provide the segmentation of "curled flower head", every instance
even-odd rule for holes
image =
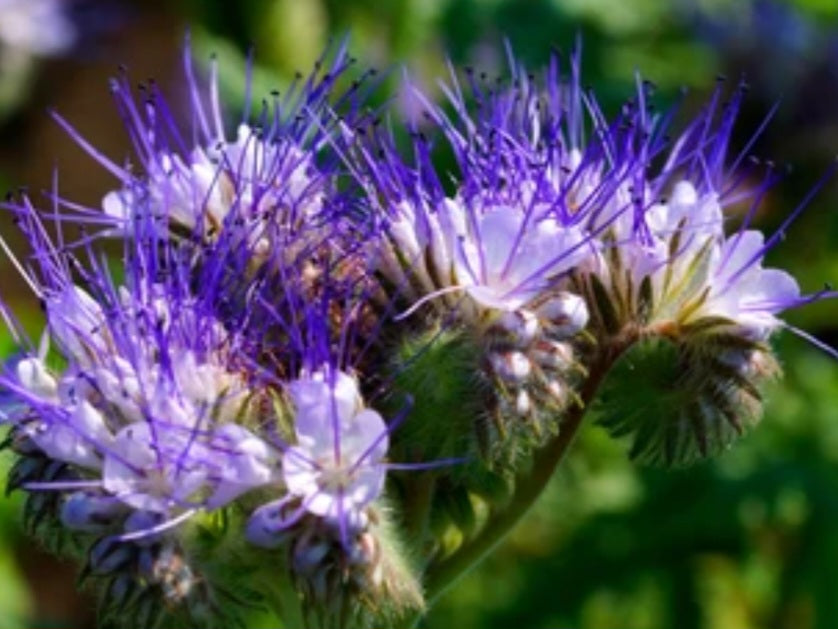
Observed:
[[[271,343],[269,351],[278,368],[274,371],[280,422],[272,443],[281,451],[281,477],[261,493],[270,501],[260,503],[249,515],[244,535],[253,546],[278,550],[293,569],[292,576],[307,610],[316,614],[348,605],[362,619],[372,611],[355,605],[366,597],[379,597],[382,609],[422,606],[422,598],[413,574],[403,565],[380,553],[382,547],[399,543],[390,524],[385,487],[389,476],[391,435],[405,417],[404,412],[389,421],[370,403],[371,381],[381,380],[377,388],[386,390],[387,373],[377,372],[386,356],[386,343],[381,331],[392,319],[375,304],[379,289],[371,276],[355,268],[364,258],[361,246],[335,262],[327,254],[312,261],[315,280],[296,274],[282,275],[282,298],[269,300],[270,288],[260,295],[260,303],[267,305]],[[381,395],[372,398],[382,403]]]
[[[158,85],[142,86],[142,103],[137,98],[126,75],[111,80],[111,89],[128,128],[139,168],[117,163],[94,148],[63,117],[54,116],[84,150],[119,180],[119,187],[105,194],[100,208],[84,208],[68,202],[66,207],[78,213],[78,220],[96,226],[103,235],[137,235],[137,224],[154,220],[156,237],[210,245],[224,239],[227,248],[246,249],[252,267],[263,264],[281,252],[286,259],[309,256],[307,242],[297,236],[306,230],[319,245],[344,221],[352,195],[339,189],[339,178],[343,175],[336,148],[351,140],[353,119],[357,117],[362,81],[357,79],[348,90],[338,91],[338,82],[351,64],[344,45],[317,61],[315,74],[293,83],[284,96],[277,92],[251,116],[249,68],[247,80],[248,101],[234,132],[230,135],[219,92],[218,64],[211,60],[207,88],[201,86],[187,45],[184,54],[184,72],[194,126],[188,131],[179,124]]]
[[[576,82],[562,83],[552,67],[547,103],[554,117],[542,121],[540,95],[524,74],[516,75],[509,89],[489,90],[469,76],[477,105],[473,114],[455,75],[446,91],[456,115],[452,119],[413,86],[405,88],[413,91],[453,152],[462,175],[452,194],[432,163],[431,142],[418,130],[413,133],[416,163],[410,166],[400,159],[391,140],[379,133],[375,153],[385,159],[372,158],[373,151],[363,155],[371,167],[370,184],[379,190],[386,242],[376,251],[382,272],[413,302],[439,297],[439,304],[456,305],[465,318],[475,311],[513,311],[532,304],[560,286],[570,272],[595,256],[594,230],[586,230],[586,218],[597,209],[597,201],[605,196],[606,187],[595,188],[585,183],[603,159],[594,147],[584,157],[576,143],[581,139],[580,94]],[[468,304],[457,297],[457,291],[464,291],[470,299]],[[569,101],[570,113],[562,114]]]
[[[19,455],[13,486],[28,491],[28,508],[38,515],[31,526],[49,540],[71,537],[80,548],[90,549],[86,570],[105,579],[105,588],[123,586],[132,591],[166,590],[168,581],[154,569],[164,549],[178,549],[194,520],[225,512],[242,496],[276,482],[281,473],[279,454],[262,428],[273,422],[264,384],[250,363],[252,337],[224,324],[231,319],[215,307],[229,277],[221,270],[231,261],[222,259],[196,267],[193,255],[160,233],[154,238],[155,221],[148,216],[133,225],[143,237],[125,236],[122,281],[116,281],[90,241],[61,248],[48,236],[42,219],[26,197],[8,204],[33,249],[28,265],[13,259],[43,306],[47,325],[39,345],[33,346],[12,318],[7,319],[23,353],[3,370],[1,385],[16,401],[3,413]],[[216,585],[201,581],[172,603],[176,613],[198,619]],[[246,304],[240,303],[239,317],[247,318]],[[189,565],[187,569],[203,572],[204,566]],[[59,231],[57,242],[67,242]]]
[[[589,306],[577,281],[580,270],[594,268],[603,254],[601,236],[629,211],[617,194],[632,182],[626,157],[609,151],[605,140],[594,134],[586,146],[586,125],[596,113],[587,111],[579,82],[578,55],[572,56],[569,77],[561,76],[557,60],[550,67],[541,86],[513,61],[511,81],[489,85],[470,72],[462,82],[454,71],[444,88],[448,107],[435,104],[414,85],[406,85],[425,110],[423,123],[409,123],[414,159],[403,160],[394,139],[383,132],[368,133],[368,142],[356,152],[381,228],[381,235],[370,243],[372,264],[391,288],[392,301],[402,309],[396,319],[429,324],[428,336],[404,326],[405,350],[441,329],[451,329],[473,353],[462,369],[487,389],[472,387],[463,405],[478,408],[470,422],[461,423],[481,445],[481,456],[501,464],[558,431],[561,413],[574,400],[573,389],[581,372],[578,343],[589,323]],[[453,181],[436,167],[438,145],[454,155],[458,172]],[[404,370],[413,372],[415,362],[405,353]]]
[[[626,188],[627,220],[616,219],[598,235],[598,262],[578,273],[597,336],[607,338],[616,352],[630,351],[631,361],[658,360],[668,368],[641,385],[620,368],[609,382],[614,396],[620,382],[632,383],[637,399],[646,398],[636,412],[612,409],[602,421],[618,435],[633,434],[632,455],[643,460],[682,465],[724,449],[762,416],[761,387],[780,372],[767,341],[779,327],[791,328],[778,317],[783,311],[833,295],[828,290],[804,296],[796,280],[784,270],[765,268],[763,259],[835,169],[830,169],[801,204],[792,211],[774,234],[766,237],[751,224],[758,209],[780,177],[772,166],[745,159],[745,153],[728,157],[731,134],[744,91],[740,85],[726,105],[720,108],[721,85],[705,109],[670,145],[658,141],[670,119],[650,116],[640,106],[631,110],[632,127],[645,130],[630,147],[631,189]],[[643,102],[646,92],[641,87],[636,102]],[[734,207],[746,207],[743,216]]]
[[[14,373],[5,377],[6,385],[25,399],[29,407],[12,420],[48,457],[79,467],[93,485],[132,508],[173,516],[201,507],[218,508],[245,491],[269,482],[275,473],[272,453],[245,427],[235,423],[254,409],[250,401],[258,390],[234,363],[238,340],[193,298],[185,298],[175,280],[141,287],[106,289],[109,278],[100,275],[101,302],[69,281],[64,287],[42,286],[50,334],[67,365],[60,372],[46,366],[46,340],[38,353],[19,360]],[[250,474],[239,473],[245,467]]]

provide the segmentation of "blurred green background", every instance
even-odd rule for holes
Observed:
[[[631,94],[635,69],[658,85],[658,105],[666,108],[684,85],[690,90],[677,120],[686,121],[723,74],[733,83],[743,74],[751,85],[734,143],[742,147],[775,101],[782,101],[775,120],[755,146],[757,155],[793,165],[785,182],[770,194],[757,220],[766,231],[778,225],[826,169],[838,149],[838,4],[833,0],[528,0],[227,0],[84,2],[74,7],[81,36],[75,48],[60,58],[36,60],[23,79],[0,96],[0,186],[47,187],[56,164],[63,195],[94,206],[114,183],[49,120],[44,108],[54,105],[95,145],[119,161],[130,153],[105,81],[124,62],[137,82],[154,76],[176,103],[184,94],[178,59],[185,29],[190,27],[199,58],[219,52],[231,114],[242,95],[241,66],[249,44],[257,50],[257,92],[284,86],[297,68],[305,72],[330,38],[351,34],[351,48],[362,64],[386,69],[405,64],[431,89],[448,58],[495,74],[504,72],[503,37],[534,70],[546,63],[551,49],[569,50],[578,34],[584,41],[584,83],[592,85],[609,113]],[[589,425],[542,501],[495,555],[459,583],[429,615],[424,627],[570,629],[831,629],[838,626],[838,363],[787,332],[777,343],[787,373],[783,382],[771,388],[764,423],[729,453],[705,464],[678,471],[639,468],[626,460],[624,447]],[[19,532],[19,495],[0,501],[0,629],[93,627],[92,601],[75,593],[73,568],[49,558]],[[769,260],[792,270],[809,292],[838,279],[838,181],[830,181]],[[788,315],[789,321],[838,346],[838,306],[824,302]],[[35,302],[4,260],[0,293],[37,333],[40,325]],[[11,233],[6,216],[0,218],[4,236]],[[3,336],[0,350],[8,354],[11,342]]]

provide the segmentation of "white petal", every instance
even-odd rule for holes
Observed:
[[[480,275],[481,283],[485,283],[489,280],[499,277],[508,266],[514,266],[519,250],[514,251],[513,260],[509,260],[518,239],[523,225],[524,216],[511,208],[500,207],[481,216],[478,224],[479,234],[479,239],[476,243],[477,250],[482,252],[482,260],[484,267],[480,266],[481,260],[479,255],[472,261],[475,272]]]
[[[461,203],[452,199],[446,198],[438,209],[439,222],[442,232],[448,235],[450,244],[453,245],[459,237],[464,236],[468,233],[466,212]]]
[[[271,483],[277,479],[276,457],[268,444],[245,428],[235,424],[227,424],[217,430],[215,436],[217,447],[210,454],[221,466],[221,479],[212,497],[207,503],[207,507],[212,509],[228,503],[240,495],[257,487]]]
[[[105,456],[102,476],[104,489],[133,508],[162,513],[167,513],[171,503],[171,496],[155,492],[149,493],[148,481],[146,473],[162,469],[156,452],[151,448],[152,436],[150,426],[145,423],[136,423],[125,427],[118,433],[111,449]]]
[[[340,516],[342,498],[337,494],[332,494],[317,489],[307,496],[306,503],[306,509],[311,513],[318,516],[328,518],[337,521]]]
[[[658,235],[665,235],[675,226],[669,225],[670,217],[669,206],[666,204],[656,203],[649,207],[644,214],[643,217],[646,224],[652,232]]]
[[[364,465],[376,463],[385,457],[389,448],[389,435],[387,427],[381,415],[372,409],[365,409],[353,417],[351,422],[341,434],[341,457],[345,460],[358,462],[364,457]]]
[[[283,478],[290,493],[302,497],[307,497],[318,491],[318,471],[311,457],[311,453],[302,448],[292,447],[287,449],[283,456],[282,463]]]
[[[720,262],[723,266],[717,274],[718,281],[726,281],[734,275],[740,274],[746,264],[750,263],[754,267],[758,267],[761,261],[761,255],[764,247],[764,235],[758,230],[747,230],[739,234],[735,234],[726,239],[721,248]],[[754,260],[756,255],[760,257]]]
[[[335,425],[348,421],[354,414],[360,403],[360,396],[355,379],[343,372],[337,371],[332,374],[317,374],[310,378],[306,378],[295,381],[288,386],[296,409],[295,425],[298,435],[303,438],[321,438],[325,434],[331,434]],[[329,377],[333,377],[333,382],[328,382]]]
[[[131,218],[130,199],[130,193],[126,190],[120,190],[118,191],[111,191],[104,196],[102,202],[102,207],[105,214],[111,217],[125,221],[127,221]]]
[[[71,285],[60,293],[49,298],[47,302],[47,317],[51,333],[64,351],[81,364],[90,364],[91,360],[105,353],[107,343],[104,312],[99,304],[86,292],[77,286]]]
[[[696,190],[692,183],[685,180],[681,180],[675,184],[672,191],[670,201],[671,205],[686,206],[690,206],[695,204],[698,200],[698,195]]]
[[[741,299],[742,308],[757,308],[773,314],[782,310],[792,305],[800,299],[800,288],[793,276],[786,272],[778,269],[761,269],[755,281],[747,285],[747,293]]]
[[[45,399],[57,401],[58,389],[58,385],[56,380],[47,370],[41,359],[37,358],[31,357],[20,360],[16,366],[17,378],[22,386],[34,394]]]
[[[351,487],[347,488],[346,497],[356,508],[360,508],[364,507],[378,498],[383,491],[386,477],[386,471],[384,467],[380,465],[374,466],[366,466],[359,470]]]

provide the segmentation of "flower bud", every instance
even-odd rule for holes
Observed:
[[[508,311],[502,312],[498,319],[498,325],[510,334],[515,345],[519,347],[524,347],[531,343],[536,337],[540,329],[538,319],[533,312],[523,309]]]
[[[518,391],[516,398],[515,407],[516,413],[520,416],[525,416],[529,414],[532,409],[532,404],[531,399],[527,391],[522,389],[523,390]]]
[[[550,331],[552,336],[559,339],[570,337],[584,329],[588,323],[589,317],[588,309],[583,298],[570,292],[562,292],[549,299],[537,308],[537,314],[551,323]]]
[[[322,564],[333,549],[333,545],[319,536],[303,534],[299,537],[293,547],[292,552],[292,563],[295,573],[300,576],[305,577],[313,577],[318,570],[323,568]]]
[[[497,352],[489,354],[489,359],[493,372],[502,380],[509,383],[521,383],[527,380],[531,373],[532,369],[532,365],[529,358],[523,353],[519,351],[510,351],[501,353]]]
[[[58,385],[56,380],[47,370],[43,362],[40,358],[32,357],[21,360],[16,367],[17,377],[21,385],[35,395],[47,399],[52,400],[57,399],[58,391]]]
[[[531,354],[532,358],[543,368],[564,371],[570,369],[574,363],[574,355],[572,347],[567,343],[551,341],[547,341],[539,343]]]
[[[288,539],[289,535],[287,528],[291,518],[285,512],[288,507],[288,501],[278,500],[261,506],[255,510],[248,520],[245,530],[245,537],[249,543],[262,548],[271,549],[279,547]]]
[[[163,518],[161,514],[148,511],[137,510],[132,512],[125,521],[124,528],[125,533],[135,533],[147,531],[160,524]],[[132,542],[140,547],[146,547],[151,545],[161,538],[159,534],[156,535],[151,534],[135,538]]]
[[[554,378],[546,383],[546,390],[552,397],[555,401],[561,405],[563,405],[567,402],[568,396],[567,387]]]
[[[97,574],[109,574],[123,569],[136,558],[137,547],[132,544],[123,542],[111,537],[105,537],[100,540],[91,547],[88,560],[90,569]]]
[[[67,528],[85,532],[100,532],[105,530],[113,524],[126,510],[124,505],[115,498],[108,496],[79,491],[75,492],[65,499],[61,511],[61,521]]]

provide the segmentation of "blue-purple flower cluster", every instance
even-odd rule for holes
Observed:
[[[692,391],[670,417],[643,418],[666,427],[661,440],[642,430],[641,453],[663,449],[665,460],[687,460],[685,439],[707,455],[722,422],[737,431],[759,412],[757,385],[775,371],[767,339],[781,325],[780,312],[832,294],[803,295],[790,274],[763,266],[763,258],[805,203],[768,239],[750,223],[776,178],[770,169],[755,183],[756,163],[726,155],[742,91],[721,107],[721,90],[675,140],[667,139],[669,117],[652,114],[646,82],[612,119],[580,85],[578,53],[563,74],[557,56],[539,81],[512,60],[510,83],[489,83],[471,71],[444,84],[445,106],[406,84],[424,116],[407,124],[413,157],[405,158],[394,135],[363,107],[366,76],[350,81],[352,62],[341,47],[282,95],[275,94],[251,115],[250,96],[232,138],[221,104],[214,61],[206,90],[195,77],[189,51],[184,54],[193,130],[185,133],[154,84],[137,100],[123,75],[110,84],[134,147],[138,167],[124,166],[103,155],[59,116],[57,120],[89,155],[118,179],[99,207],[84,207],[51,192],[52,207],[38,212],[26,195],[4,202],[31,245],[30,256],[19,259],[0,241],[45,311],[47,326],[39,341],[30,341],[6,307],[1,311],[21,350],[0,378],[10,400],[3,412],[18,459],[11,484],[28,492],[46,536],[69,532],[87,554],[88,571],[106,577],[104,611],[116,615],[136,600],[124,592],[156,592],[167,604],[148,603],[147,614],[185,614],[190,622],[222,617],[230,566],[245,566],[249,586],[268,599],[285,582],[297,593],[276,604],[287,619],[301,603],[299,626],[362,626],[370,616],[392,619],[423,607],[422,579],[478,541],[502,502],[521,487],[531,452],[567,441],[609,368],[632,346],[654,338],[675,345],[690,374],[677,385]],[[453,180],[436,165],[441,142],[459,169]],[[112,262],[101,251],[117,242],[123,250]],[[68,239],[66,223],[83,227],[80,239]],[[729,209],[747,203],[741,221]],[[273,565],[254,549],[268,549]]]
[[[415,303],[437,297],[441,308],[456,302],[463,316],[527,310],[560,291],[574,274],[590,274],[629,299],[644,282],[650,283],[658,305],[646,320],[685,322],[706,316],[726,317],[763,339],[781,324],[775,314],[808,301],[793,278],[783,271],[762,268],[762,259],[803,207],[798,208],[769,240],[750,227],[755,211],[777,178],[770,168],[756,184],[757,167],[750,162],[743,167],[744,152],[727,164],[727,151],[743,89],[721,108],[721,87],[698,117],[673,141],[667,137],[670,116],[652,115],[648,101],[651,85],[641,82],[634,97],[612,121],[607,119],[592,95],[579,87],[579,58],[573,57],[569,81],[563,81],[555,58],[542,84],[513,64],[512,86],[499,88],[467,72],[470,95],[465,95],[456,75],[445,89],[450,107],[438,107],[417,91],[426,117],[443,132],[461,172],[453,189],[434,168],[430,143],[422,132],[414,132],[415,163],[408,167],[390,151],[384,164],[372,151],[365,154],[374,185],[386,193],[375,197],[377,212],[386,217],[387,246],[379,255],[381,271]],[[747,201],[751,207],[731,231],[730,207]],[[622,273],[616,273],[614,259],[621,261]],[[392,141],[385,137],[378,140],[391,147]]]

